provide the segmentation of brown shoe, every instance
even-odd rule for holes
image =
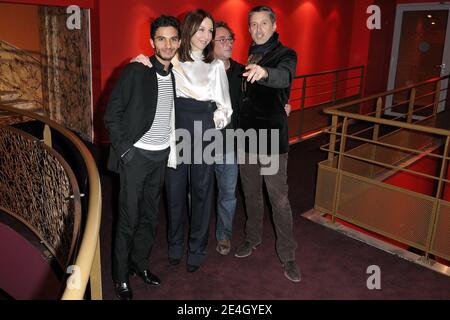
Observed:
[[[218,252],[222,255],[228,255],[230,251],[230,247],[231,245],[230,240],[219,240],[216,247],[216,251]]]

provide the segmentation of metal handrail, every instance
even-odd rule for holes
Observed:
[[[364,69],[364,65],[358,65],[360,66],[355,66],[351,67],[341,68],[329,70],[315,73],[311,73],[297,76],[293,79],[301,78],[304,78],[316,76],[320,76],[328,74],[334,74],[332,73],[342,72],[359,69]]]
[[[361,98],[357,100],[344,103],[328,108],[323,112],[327,112],[333,110],[341,109],[350,106],[354,104],[359,104],[373,100],[378,98],[387,96],[402,92],[403,91],[407,91],[411,89],[440,81],[450,78],[450,75],[442,77],[435,77],[419,83],[395,89]]]
[[[359,178],[358,174],[354,174],[355,178],[373,185],[382,183],[377,181],[374,166],[387,168],[393,173],[402,172],[435,181],[437,187],[431,191],[433,195],[427,196],[399,187],[389,187],[402,190],[412,196],[422,198],[427,197],[432,204],[426,238],[423,246],[417,242],[411,243],[393,234],[392,239],[404,242],[423,250],[425,259],[434,254],[446,258],[450,257],[450,252],[435,249],[434,240],[439,228],[438,221],[439,211],[442,205],[449,205],[443,197],[445,184],[450,182],[446,175],[449,159],[450,129],[439,128],[426,125],[437,116],[439,105],[445,101],[448,108],[448,91],[445,99],[441,99],[441,95],[446,89],[441,88],[441,82],[450,80],[450,75],[442,77],[437,77],[415,84],[398,88],[323,109],[324,113],[332,116],[332,126],[327,131],[330,135],[330,140],[326,148],[320,148],[328,153],[327,167],[332,167],[335,173],[334,191],[329,203],[329,210],[333,223],[338,218],[352,220],[346,213],[337,210],[340,205],[342,180],[344,175],[351,174],[353,168],[350,164],[344,165],[344,159],[352,159],[368,165],[364,169],[366,173]],[[402,99],[402,104],[408,106],[408,111],[400,116],[404,121],[382,118],[382,111],[387,109],[383,104],[383,98],[399,93],[408,93],[408,100]],[[431,157],[431,159],[441,159],[440,163],[437,168],[439,173],[432,174],[411,170],[408,166],[415,161],[424,157]],[[392,144],[392,137],[403,137],[403,128],[409,132],[419,134],[417,137],[422,137],[416,143],[414,139],[408,140],[412,147],[407,144]],[[342,109],[376,101],[375,111],[368,114],[346,111]],[[377,150],[388,150],[392,149],[409,154],[385,158],[389,161],[377,159]],[[349,121],[361,121],[370,125],[369,127],[355,134],[348,133]],[[432,110],[431,114],[414,123],[412,120],[415,112],[427,109]],[[353,220],[352,224],[362,226],[385,235],[389,234],[375,225],[363,226],[364,221]],[[425,96],[433,98],[433,102],[415,109],[416,100]],[[365,143],[355,148],[347,150],[347,142],[351,139]],[[426,94],[416,96],[417,89],[426,85],[433,85]],[[392,127],[397,130],[382,136],[380,134],[380,126]],[[372,137],[366,138],[357,136],[360,132],[372,129]],[[443,145],[445,149],[437,154],[433,152]],[[440,239],[449,235],[439,231]],[[388,176],[392,173],[387,173],[380,176],[380,178]]]
[[[364,66],[356,66],[330,70],[319,72],[300,75],[294,77],[294,80],[300,80],[299,86],[295,87],[296,83],[294,82],[291,92],[292,93],[289,102],[292,106],[292,112],[289,121],[292,126],[290,135],[291,143],[296,143],[312,136],[311,132],[318,133],[329,126],[327,118],[319,112],[326,106],[340,102],[344,99],[351,99],[361,97],[364,77]],[[345,78],[339,78],[340,73],[350,72],[354,70],[359,70],[359,75],[355,76],[346,75]],[[321,77],[327,77],[331,75],[333,80],[321,80]],[[348,94],[348,90],[355,91],[352,89],[358,89],[356,94]],[[349,84],[349,81],[359,79],[359,83],[355,86],[354,81]],[[311,83],[312,79],[318,79],[320,82],[315,81]],[[313,103],[311,106],[307,101]],[[309,118],[308,123],[304,122]],[[310,118],[315,119],[311,122]],[[338,84],[344,84],[345,86],[340,85]],[[317,100],[310,100],[313,98]]]
[[[101,287],[99,245],[99,238],[101,215],[101,186],[99,173],[94,159],[88,149],[84,144],[74,133],[48,118],[25,110],[21,110],[10,106],[0,104],[0,109],[12,113],[21,115],[44,123],[64,136],[77,148],[85,163],[89,179],[89,188],[88,211],[81,243],[75,263],[78,268],[79,272],[74,276],[78,277],[76,281],[77,285],[72,287],[66,286],[62,298],[64,300],[79,300],[83,299],[86,291],[88,281],[91,280],[91,297],[94,299],[102,299]]]

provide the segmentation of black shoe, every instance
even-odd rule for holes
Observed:
[[[145,270],[142,272],[137,272],[134,270],[130,272],[132,275],[136,275],[143,279],[145,283],[146,283],[153,286],[158,286],[161,284],[161,280],[155,275],[150,272],[149,270]]]
[[[242,258],[250,256],[255,249],[261,244],[261,242],[254,244],[251,242],[246,240],[244,243],[239,246],[235,254],[235,257]]]
[[[187,272],[191,273],[196,272],[199,268],[201,266],[196,265],[192,265],[188,264],[187,267]]]
[[[181,262],[181,259],[177,258],[173,258],[169,257],[168,260],[170,265],[176,266],[177,265]]]
[[[120,300],[132,300],[132,292],[131,288],[128,283],[129,282],[124,282],[120,283],[115,281],[114,286],[116,297]]]
[[[300,270],[297,265],[295,261],[288,261],[283,265],[284,269],[284,275],[291,281],[297,283],[301,281],[301,275]]]

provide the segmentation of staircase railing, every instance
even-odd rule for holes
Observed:
[[[295,143],[303,140],[314,134],[323,130],[331,125],[329,118],[323,111],[325,108],[355,99],[361,98],[362,94],[364,77],[364,66],[351,67],[301,75],[295,77],[293,83],[289,103],[293,107],[289,119],[289,135],[291,143]]]
[[[90,298],[95,299],[102,299],[100,263],[100,248],[99,235],[101,215],[101,190],[99,174],[94,159],[86,146],[75,134],[49,119],[34,113],[0,104],[0,111],[34,120],[43,126],[44,132],[33,135],[7,125],[0,125],[0,186],[2,190],[2,200],[0,200],[0,208],[23,222],[38,236],[56,257],[61,266],[70,273],[61,299],[84,299],[88,282],[90,283]],[[61,134],[67,142],[73,145],[81,156],[87,172],[87,187],[88,193],[87,212],[86,216],[80,216],[81,205],[80,199],[83,195],[79,193],[77,181],[79,177],[75,176],[63,157],[52,146],[52,139]],[[4,194],[11,194],[10,198],[5,198]],[[29,180],[24,188],[25,180]]]
[[[445,76],[349,102],[325,109],[324,112],[332,117],[332,127],[326,130],[330,135],[330,142],[321,148],[328,153],[328,159],[319,164],[316,192],[315,209],[330,215],[333,222],[339,219],[422,251],[426,262],[431,254],[450,261],[450,233],[449,229],[450,213],[449,147],[450,143],[450,94],[446,86],[450,76]],[[356,106],[362,105],[373,107],[374,111],[364,115],[354,111]],[[349,121],[364,125],[364,129],[350,133]],[[392,113],[393,108],[397,117],[393,118]]]

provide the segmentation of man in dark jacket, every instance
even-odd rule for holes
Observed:
[[[132,293],[129,283],[129,275],[135,273],[149,285],[160,285],[160,279],[148,270],[148,261],[155,235],[158,220],[159,202],[169,155],[175,154],[174,146],[175,140],[174,113],[175,84],[170,62],[180,45],[180,32],[178,19],[168,16],[161,16],[151,23],[151,44],[156,54],[150,57],[153,67],[149,68],[139,63],[131,63],[126,66],[110,97],[104,119],[109,132],[111,147],[108,168],[120,174],[119,213],[115,236],[115,243],[113,255],[113,277],[117,298],[124,300],[132,299]]]
[[[245,231],[246,235],[245,242],[237,249],[235,256],[241,258],[249,256],[252,252],[262,241],[262,228],[264,211],[262,185],[264,180],[272,206],[274,223],[277,237],[276,244],[277,254],[283,265],[285,277],[294,282],[301,281],[301,275],[295,260],[295,253],[297,245],[293,235],[293,219],[288,194],[287,175],[288,139],[287,115],[284,107],[288,100],[291,86],[295,74],[297,59],[296,52],[280,44],[276,31],[276,19],[275,14],[271,8],[264,6],[257,6],[250,11],[248,20],[250,33],[254,42],[250,48],[246,72],[242,75],[247,78],[243,83],[244,95],[240,113],[240,127],[244,130],[256,130],[258,141],[256,150],[257,158],[256,164],[251,161],[252,146],[246,145],[246,162],[239,160],[240,172],[247,212],[247,219]],[[266,165],[262,159],[268,155],[272,158],[276,157],[279,166],[277,172],[268,171],[264,173]],[[275,142],[271,139],[263,139],[263,132],[268,132],[269,137],[279,137]]]

